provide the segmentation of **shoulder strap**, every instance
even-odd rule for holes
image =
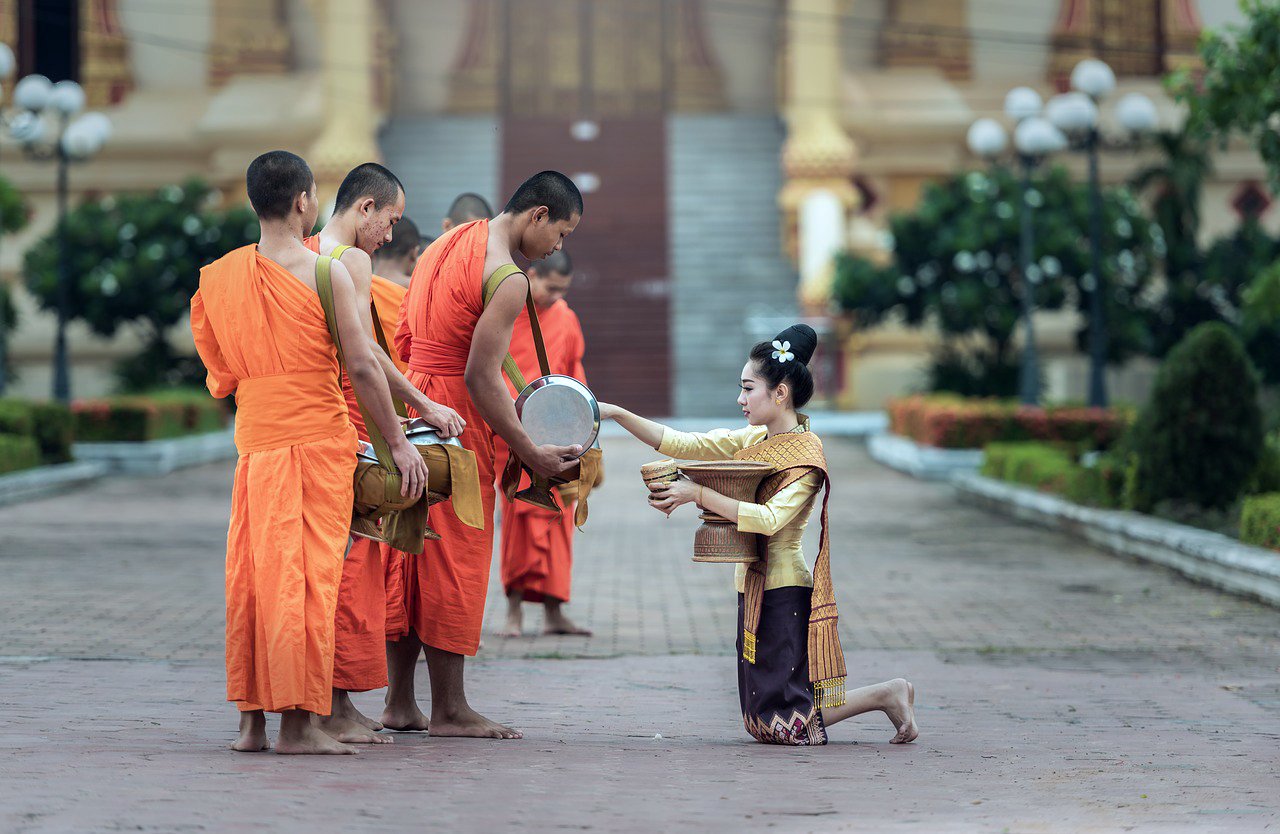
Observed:
[[[391,354],[376,306],[371,293],[370,302],[370,310],[373,323],[374,333],[380,347],[390,358]],[[334,247],[329,256],[330,258],[340,261],[342,255],[354,247],[343,244]],[[401,417],[407,418],[407,412],[405,404],[392,394],[392,402],[397,414]],[[369,421],[366,417],[365,422],[367,427]]]
[[[529,316],[532,334],[541,372],[544,377],[551,374],[536,308],[530,291],[526,293],[526,308]],[[495,270],[484,283],[481,306],[486,307],[502,283],[508,278],[516,274],[525,275],[515,264],[506,264]],[[509,352],[503,361],[503,369],[518,393],[526,387],[527,383],[522,372]]]
[[[317,258],[315,275],[318,293],[328,329],[336,349],[340,367],[345,368],[345,360],[336,321],[335,307],[331,277],[331,268],[333,257],[321,255]],[[393,492],[398,495],[400,488],[400,478],[389,448],[383,435],[371,418],[357,394],[357,403],[369,437],[380,465],[394,476],[386,478],[386,488],[388,500],[393,498]]]

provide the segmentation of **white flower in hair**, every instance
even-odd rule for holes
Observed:
[[[790,351],[791,343],[787,341],[774,340],[771,345],[775,349],[771,356],[782,364],[795,358],[795,354]]]

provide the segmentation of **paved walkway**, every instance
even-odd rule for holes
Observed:
[[[222,563],[231,467],[212,466],[159,479],[115,479],[70,496],[0,510],[0,831],[197,830],[372,830],[439,824],[470,831],[520,824],[532,829],[671,830],[1265,830],[1280,814],[1280,612],[1186,583],[1166,571],[1117,559],[1067,539],[960,506],[944,487],[916,482],[873,465],[856,445],[833,441],[828,450],[838,483],[832,506],[836,583],[851,674],[858,683],[903,674],[919,686],[921,742],[891,749],[887,721],[871,716],[833,728],[831,747],[805,751],[771,749],[745,741],[736,712],[731,646],[734,610],[729,568],[688,563],[694,521],[688,512],[667,520],[645,507],[636,467],[655,455],[629,440],[607,443],[608,476],[579,545],[572,615],[597,631],[593,638],[488,638],[468,677],[475,705],[526,730],[524,742],[473,742],[407,737],[353,759],[310,761],[227,754],[235,719],[222,697]],[[494,587],[488,624],[498,625],[504,602]],[[372,711],[380,696],[370,692],[358,701]]]

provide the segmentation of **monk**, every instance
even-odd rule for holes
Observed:
[[[399,584],[402,630],[388,634],[389,689],[382,724],[392,729],[425,729],[429,722],[416,703],[413,672],[419,651],[426,652],[432,697],[430,731],[433,735],[517,739],[522,733],[486,718],[468,706],[464,686],[464,658],[478,649],[492,554],[495,465],[493,442],[496,433],[535,472],[548,478],[569,469],[581,448],[534,444],[520,424],[500,367],[510,345],[514,324],[528,297],[529,284],[518,271],[502,283],[486,307],[482,300],[482,285],[498,268],[512,265],[517,254],[534,261],[559,250],[565,237],[574,231],[584,210],[581,195],[568,176],[545,170],[522,183],[497,219],[477,221],[451,229],[429,246],[418,261],[401,311],[396,347],[409,362],[409,377],[428,397],[457,409],[469,424],[460,441],[476,455],[485,521],[483,531],[461,524],[447,503],[432,508],[431,524],[443,539],[426,542],[423,554],[403,556],[403,579]]]
[[[317,293],[317,256],[302,243],[319,214],[314,178],[304,159],[285,151],[273,151],[256,158],[246,171],[247,192],[261,225],[260,243],[239,248],[201,270],[200,285],[190,304],[195,345],[208,370],[207,385],[214,397],[237,397],[236,441],[239,457],[234,480],[226,562],[226,643],[227,697],[240,709],[240,733],[232,749],[248,753],[268,748],[264,711],[282,713],[275,751],[286,754],[347,754],[356,750],[323,732],[312,719],[329,713],[332,697],[335,611],[352,510],[356,439],[341,389],[337,355]],[[421,495],[428,475],[421,457],[401,432],[384,377],[364,335],[355,288],[346,267],[335,261],[330,266],[337,331],[343,343],[349,378],[381,431],[387,435],[395,463],[403,477],[402,495]]]
[[[500,636],[519,637],[523,632],[522,602],[542,602],[544,609],[544,634],[591,635],[590,631],[576,626],[561,610],[570,597],[575,496],[561,488],[556,491],[563,509],[559,515],[525,502],[501,499],[501,577],[508,602],[508,615]],[[569,255],[563,250],[530,265],[527,273],[552,374],[568,375],[586,384],[583,362],[585,342],[580,322],[564,298],[572,283],[573,269]],[[511,352],[526,380],[534,380],[541,374],[527,311],[520,314],[514,328]],[[509,451],[499,438],[497,445],[498,472],[502,471]],[[519,393],[507,381],[513,397]]]
[[[447,232],[457,226],[481,219],[488,219],[494,216],[491,206],[484,198],[477,194],[468,192],[458,195],[454,200],[441,224],[442,233]]]
[[[387,339],[393,335],[405,288],[372,273],[372,255],[395,237],[404,210],[405,196],[402,184],[390,170],[376,163],[364,163],[351,170],[338,188],[333,214],[320,233],[303,241],[312,251],[329,255],[335,254],[350,274],[356,292],[366,342],[380,365],[393,396],[411,405],[445,437],[458,435],[466,424],[454,410],[432,402],[404,377],[405,366],[398,366],[377,342],[369,300],[374,301]],[[393,739],[376,733],[383,727],[357,710],[348,693],[383,689],[387,684],[385,641],[386,604],[383,560],[379,543],[357,536],[344,562],[335,618],[333,697],[330,714],[318,721],[322,730],[346,743],[389,743]],[[369,440],[354,391],[344,375],[342,385],[350,419],[362,440]]]
[[[408,216],[402,216],[396,225],[392,240],[374,251],[372,258],[374,273],[407,291],[413,269],[425,243],[418,227]],[[379,313],[387,316],[393,326],[385,332],[388,339],[394,338],[400,303],[403,299],[403,292],[400,299],[389,312],[384,314],[381,303],[378,304]],[[392,358],[399,368],[402,364],[407,368],[396,352],[392,351]]]

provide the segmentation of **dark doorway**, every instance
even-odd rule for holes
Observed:
[[[585,363],[590,385],[600,399],[655,415],[671,414],[668,261],[665,121],[660,116],[599,121],[597,137],[587,141],[572,138],[570,119],[506,117],[503,122],[501,196],[503,200],[527,177],[545,168],[559,170],[573,177],[584,189],[585,215],[578,229],[564,245],[574,262],[576,280],[567,299],[583,323],[587,345]]]
[[[20,0],[18,24],[19,38],[19,68],[22,75],[36,73],[44,75],[53,81],[68,80],[79,80],[80,34],[79,0]]]

